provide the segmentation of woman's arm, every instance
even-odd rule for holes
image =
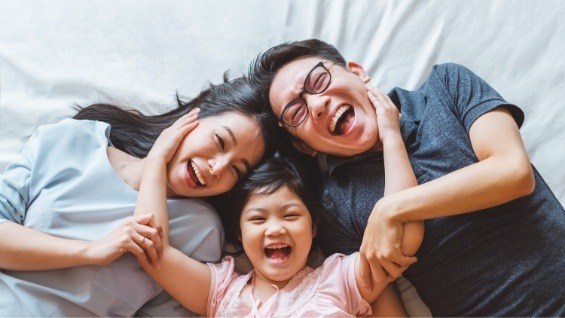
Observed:
[[[157,268],[150,268],[145,264],[141,263],[146,272],[155,280],[173,297],[186,308],[200,315],[205,315],[207,311],[207,304],[211,281],[211,272],[208,266],[190,258],[169,245],[169,223],[166,196],[166,166],[172,157],[182,139],[197,125],[196,118],[197,112],[192,112],[178,120],[173,126],[164,130],[157,140],[148,156],[145,160],[139,193],[135,211],[135,216],[147,213],[154,213],[158,223],[162,225],[163,258],[161,259]]]
[[[0,268],[10,270],[35,271],[57,269],[85,265],[107,265],[120,257],[126,252],[130,252],[136,255],[139,260],[148,266],[157,259],[149,260],[144,251],[136,242],[142,235],[154,239],[156,232],[152,227],[148,226],[152,221],[149,215],[129,218],[103,239],[94,242],[66,239],[53,236],[28,228],[16,223],[8,221],[0,224]]]

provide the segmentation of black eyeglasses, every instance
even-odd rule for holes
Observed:
[[[303,96],[306,92],[313,95],[323,93],[329,86],[331,82],[331,74],[324,64],[330,62],[325,62],[321,61],[313,67],[307,75],[305,79],[302,91],[299,95],[285,106],[279,119],[283,124],[292,127],[297,127],[305,120],[308,115],[308,106]]]

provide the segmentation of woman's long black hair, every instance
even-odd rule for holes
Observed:
[[[190,101],[184,101],[177,95],[177,101],[178,107],[164,114],[152,116],[147,116],[136,110],[126,109],[116,105],[101,103],[91,105],[83,108],[77,107],[78,113],[73,117],[74,119],[103,121],[111,125],[110,140],[115,147],[129,154],[139,158],[145,158],[157,138],[163,130],[171,126],[174,122],[194,108],[200,107],[199,118],[218,115],[225,113],[234,112],[250,117],[258,123],[265,145],[265,156],[270,156],[278,146],[281,132],[276,123],[276,118],[269,112],[267,104],[251,86],[247,78],[243,77],[228,81],[224,75],[224,83],[217,85],[212,85]]]

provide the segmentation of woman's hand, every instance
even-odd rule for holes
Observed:
[[[372,87],[367,84],[366,86],[369,98],[376,110],[378,127],[379,139],[382,143],[392,138],[401,138],[400,127],[400,115],[396,106],[389,97],[389,96],[377,88]]]
[[[153,159],[162,158],[166,163],[170,162],[184,137],[194,129],[198,124],[198,115],[199,109],[195,108],[185,115],[180,118],[171,126],[163,130],[152,147],[147,157],[149,159]]]
[[[152,214],[146,214],[137,216],[128,217],[124,222],[105,237],[98,241],[90,243],[89,248],[87,253],[94,264],[101,265],[107,265],[119,258],[125,253],[129,252],[135,255],[139,262],[152,268],[159,268],[159,261],[163,256],[162,233],[162,229],[160,225]]]

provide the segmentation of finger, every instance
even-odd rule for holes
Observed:
[[[135,255],[138,261],[145,267],[151,268],[152,269],[154,268],[150,262],[145,252],[137,243],[132,240],[131,240],[127,247],[128,252],[129,252]]]
[[[193,121],[187,123],[179,129],[178,133],[181,138],[181,139],[194,129],[196,127],[197,127],[199,123],[197,119]]]
[[[408,269],[410,265],[404,265],[400,267],[401,272],[403,273]]]
[[[155,245],[152,240],[149,239],[142,235],[138,235],[138,237],[133,239],[145,252],[145,253],[151,264],[154,268],[160,268],[159,261],[159,257],[155,248]]]
[[[380,107],[379,107],[381,103],[377,97],[370,91],[368,91],[367,94],[374,108],[378,111]]]
[[[414,256],[410,256],[412,257],[402,255],[399,250],[399,252],[396,255],[389,257],[389,260],[394,263],[400,266],[408,266],[416,262],[417,260],[418,259]]]
[[[372,278],[373,280],[377,282],[386,282],[390,281],[389,276],[384,268],[382,267],[377,258],[373,258],[375,259],[369,260],[369,262]]]
[[[141,225],[142,224],[137,224],[133,227],[138,233],[152,242],[155,250],[157,254],[158,259],[162,259],[163,257],[163,245],[161,237],[157,229],[153,227]]]
[[[188,122],[193,121],[198,119],[198,113],[200,112],[200,108],[195,108],[193,109],[176,120],[171,127],[174,127],[178,129],[178,128],[183,126]]]
[[[394,263],[387,259],[381,259],[380,262],[380,266],[381,264],[385,271],[386,269],[387,275],[397,278],[402,274],[401,267],[401,266]]]
[[[161,225],[157,220],[153,214],[147,214],[150,216],[146,224],[147,225],[157,230],[160,237],[163,238],[163,229]]]
[[[359,272],[362,282],[363,287],[366,291],[370,293],[372,290],[373,286],[372,284],[371,269],[366,257],[365,258],[364,253],[360,253],[359,262]]]

